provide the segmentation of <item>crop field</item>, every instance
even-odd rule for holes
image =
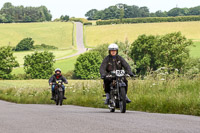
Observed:
[[[177,32],[179,31],[189,39],[191,39],[197,42],[200,42],[200,22],[171,22],[167,23],[155,23],[125,24],[110,25],[96,26],[85,26],[85,38],[86,46],[89,47],[94,47],[101,44],[108,43],[112,43],[116,41],[121,41],[123,42],[127,40],[131,43],[140,35],[142,34],[153,35],[162,35],[173,32]]]
[[[128,96],[133,102],[127,105],[128,110],[134,110],[150,112],[169,113],[176,113],[181,114],[196,115],[200,116],[200,101],[199,97],[200,87],[200,80],[199,78],[192,80],[184,79],[180,79],[164,80],[155,80],[151,79],[147,80],[129,80],[129,87]],[[54,104],[54,102],[50,100],[51,94],[51,90],[48,84],[48,80],[16,80],[12,81],[8,80],[2,80],[0,83],[0,99],[18,103],[37,104]],[[104,103],[102,95],[104,94],[103,89],[103,84],[102,80],[69,80],[69,84],[66,87],[66,95],[68,99],[63,104],[70,104],[90,107],[107,108]]]
[[[71,48],[72,44],[72,37],[73,25],[71,22],[67,23],[61,22],[46,22],[44,23],[20,23],[4,24],[0,24],[0,46],[5,46],[9,45],[12,46],[16,46],[23,38],[30,37],[35,41],[35,45],[39,45],[43,43],[47,45],[50,45],[58,47],[60,49],[66,49]]]

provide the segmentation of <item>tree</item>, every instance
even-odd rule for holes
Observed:
[[[13,52],[11,47],[1,47],[0,50],[0,79],[10,79],[12,77],[11,73],[14,67],[18,67],[19,65],[17,61],[16,62],[14,55],[13,57]]]
[[[74,70],[76,77],[80,78],[81,79],[95,79],[99,77],[100,77],[99,69],[102,62],[102,58],[100,54],[98,53],[100,52],[92,51],[91,53],[91,51],[80,55],[77,59],[76,63],[75,64],[75,70]]]
[[[85,15],[86,16],[88,20],[95,20],[95,16],[98,11],[97,9],[92,9],[88,11]]]
[[[65,22],[69,21],[69,16],[67,15],[63,16],[63,14],[60,18],[61,21],[67,21]]]
[[[178,69],[181,71],[184,66],[186,61],[189,57],[189,51],[188,46],[192,45],[192,41],[191,40],[187,40],[184,36],[182,36],[180,32],[174,32],[176,33],[167,34],[163,36],[157,36],[149,35],[151,36],[143,35],[139,36],[138,39],[133,42],[131,46],[130,56],[135,62],[136,67],[137,65],[137,72],[143,75],[145,75],[147,71],[152,71],[156,70],[161,67],[166,67],[170,69]]]
[[[24,39],[20,41],[17,45],[15,49],[15,51],[21,51],[30,50],[34,48],[33,46],[34,42],[32,39],[33,38],[24,38]]]
[[[27,75],[31,77],[33,79],[46,79],[50,77],[53,72],[54,69],[53,66],[55,62],[54,60],[55,56],[50,52],[45,51],[43,52],[36,52],[31,55],[26,55],[24,58],[24,69]]]
[[[44,6],[36,7],[29,7],[17,6],[13,6],[11,3],[7,2],[9,3],[5,3],[3,7],[2,7],[0,11],[0,15],[6,16],[4,17],[6,18],[4,22],[8,23],[15,22],[38,22],[47,21],[51,21],[52,15],[51,15],[49,10]]]

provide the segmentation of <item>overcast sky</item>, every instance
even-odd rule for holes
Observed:
[[[91,9],[96,9],[101,10],[115,4],[122,3],[129,5],[136,5],[140,7],[142,6],[146,6],[149,8],[150,12],[154,12],[158,10],[167,11],[177,6],[181,8],[186,7],[190,7],[199,6],[200,4],[200,0],[0,0],[0,8],[2,7],[5,2],[10,2],[14,5],[16,6],[20,5],[27,6],[38,6],[45,5],[51,12],[53,16],[53,19],[58,18],[62,15],[68,15],[71,17],[85,17],[85,13]]]

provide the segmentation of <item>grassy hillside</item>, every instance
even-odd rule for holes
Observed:
[[[86,26],[85,29],[85,41],[87,46],[90,47],[94,47],[100,44],[107,43],[112,43],[116,41],[123,41],[127,40],[132,43],[139,35],[144,34],[151,35],[149,34],[156,35],[162,35],[168,33],[181,31],[183,35],[185,35],[188,39],[192,39],[200,42],[200,34],[198,29],[200,29],[200,23],[198,22],[171,22],[169,23],[152,23],[132,24],[122,24],[114,25],[94,26]]]
[[[35,42],[35,44],[41,44],[43,43],[48,45],[52,45],[57,47],[60,49],[64,49],[71,48],[72,44],[72,33],[73,25],[71,22],[67,23],[61,22],[48,22],[44,23],[20,23],[4,24],[0,24],[0,46],[4,46],[8,45],[15,46],[19,43],[19,41],[26,37],[32,37]]]
[[[190,48],[191,52],[190,53],[191,57],[200,57],[200,42],[194,42],[195,47],[192,47]]]
[[[77,50],[71,49],[69,50],[49,50],[49,52],[51,52],[55,55],[55,59],[61,58],[75,53],[77,52]],[[23,65],[24,61],[24,56],[28,55],[32,55],[31,54],[35,52],[33,51],[24,51],[22,52],[14,52],[14,56],[15,56],[17,61],[18,61],[20,65]]]

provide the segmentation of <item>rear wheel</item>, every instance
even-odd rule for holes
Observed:
[[[120,111],[121,113],[125,113],[126,111],[126,96],[125,89],[126,88],[122,87],[120,89],[120,98],[121,96],[119,103]]]

